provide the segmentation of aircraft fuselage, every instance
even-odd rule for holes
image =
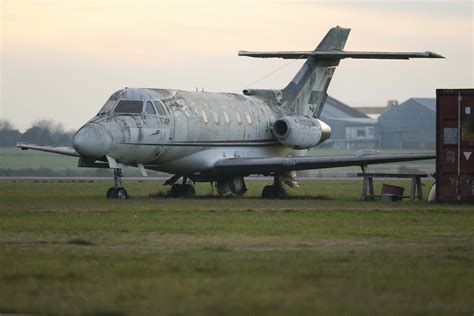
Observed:
[[[275,121],[288,113],[282,107],[255,97],[228,93],[191,92],[175,90],[153,89],[123,89],[113,94],[96,117],[93,118],[76,133],[73,142],[75,149],[80,153],[91,158],[99,158],[106,155],[126,165],[142,164],[148,169],[177,174],[198,174],[211,170],[218,159],[251,157],[286,156],[296,151],[280,144],[273,134],[271,129]],[[119,106],[120,101],[140,101],[143,105],[138,113],[121,113]],[[126,112],[135,109],[125,108]]]

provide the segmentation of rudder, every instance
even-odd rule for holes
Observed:
[[[340,50],[343,50],[344,48],[350,32],[349,28],[334,27],[330,29],[330,30],[316,48],[315,51]]]
[[[339,63],[339,59],[331,60],[318,60],[310,55],[296,75],[287,86],[282,90],[285,100],[283,106],[292,113],[319,118],[325,102],[327,98],[327,90],[335,70]],[[344,47],[350,32],[349,28],[333,27],[326,35],[314,51],[342,50]]]

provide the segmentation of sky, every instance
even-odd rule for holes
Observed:
[[[52,119],[63,124],[66,129],[77,129],[96,113],[112,93],[125,87],[171,88],[194,91],[197,87],[207,91],[240,93],[245,88],[284,88],[304,62],[279,59],[255,59],[237,56],[238,50],[313,50],[330,28],[338,25],[353,29],[344,49],[375,51],[435,51],[448,59],[418,59],[407,61],[343,60],[336,71],[328,91],[330,95],[351,106],[384,106],[388,100],[404,101],[411,97],[435,97],[436,88],[474,88],[474,14],[473,2],[452,0],[388,1],[132,1],[97,0],[92,1],[0,0],[1,33],[0,95],[0,119],[7,119],[17,128],[25,130],[36,120]]]

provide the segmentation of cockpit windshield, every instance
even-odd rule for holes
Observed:
[[[138,100],[121,100],[115,108],[115,113],[132,114],[138,114],[142,113],[143,109],[143,102]]]
[[[116,103],[122,93],[122,90],[120,90],[111,95],[104,105],[100,110],[98,114],[99,115],[104,114],[110,112]]]

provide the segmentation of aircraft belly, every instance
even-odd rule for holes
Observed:
[[[285,157],[293,151],[286,147],[279,145],[271,147],[227,147],[205,148],[195,148],[196,152],[187,156],[162,164],[155,166],[147,166],[148,168],[165,172],[177,174],[190,174],[208,171],[213,169],[215,164],[218,160],[232,158],[262,158],[270,156],[281,156]]]

